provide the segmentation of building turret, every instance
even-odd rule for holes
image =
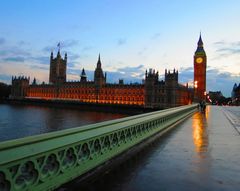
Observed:
[[[58,44],[59,48],[58,50],[57,57],[55,58],[53,58],[53,52],[51,52],[50,61],[50,65],[49,82],[51,84],[57,84],[66,82],[66,75],[67,57],[67,53],[65,53],[65,55],[64,60],[61,56],[60,51],[60,44]]]
[[[158,72],[155,72],[155,70],[151,69],[150,68],[148,73],[146,69],[145,78],[145,82],[149,84],[154,84],[158,83],[158,80],[159,76]]]
[[[97,68],[101,68],[101,64],[100,53],[99,53],[97,65]]]
[[[36,82],[36,78],[34,77],[32,84],[32,85],[36,85],[37,83]]]
[[[145,106],[148,107],[155,107],[158,101],[158,95],[159,83],[158,78],[159,80],[159,76],[158,72],[155,72],[155,70],[151,69],[150,68],[148,73],[146,69],[145,78]]]
[[[237,83],[235,83],[232,90],[231,94],[232,102],[233,105],[238,105],[239,107],[240,103],[240,82],[238,86]]]
[[[94,79],[95,85],[98,87],[102,87],[100,86],[105,85],[106,81],[106,75],[105,73],[105,77],[103,71],[101,67],[102,63],[101,65],[100,53],[99,55],[97,65],[97,66],[94,73]]]
[[[80,82],[87,82],[87,78],[84,68],[83,67],[81,75],[80,78],[81,76]]]
[[[50,63],[53,59],[53,52],[51,50],[50,61]]]
[[[57,57],[60,58],[61,58],[60,49],[59,49],[57,53]]]
[[[168,72],[166,69],[165,72],[165,81],[166,85],[171,84],[175,84],[173,85],[178,84],[178,70],[175,70],[175,67],[172,73],[169,69]]]
[[[67,63],[67,53],[65,53],[65,57],[64,59]]]
[[[16,77],[12,77],[12,85],[11,94],[11,98],[23,98],[27,96],[29,85],[30,77],[20,76],[18,77],[14,76]]]
[[[170,70],[165,70],[165,85],[166,99],[166,103],[168,107],[175,107],[178,101],[177,99],[178,81],[178,71],[174,69],[172,73]]]

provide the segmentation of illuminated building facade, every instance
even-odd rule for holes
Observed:
[[[67,53],[62,60],[62,58],[59,50],[55,59],[52,52],[50,56],[50,61],[49,84],[36,84],[36,79],[34,79],[32,84],[29,83],[30,79],[25,77],[12,77],[12,91],[11,98],[14,99],[23,98],[28,99],[55,100],[74,101],[84,103],[104,104],[115,105],[121,105],[138,106],[146,108],[157,108],[161,109],[179,106],[192,103],[193,93],[192,89],[185,85],[185,86],[178,83],[178,71],[174,69],[173,71],[165,70],[165,80],[159,81],[159,73],[151,68],[149,71],[146,70],[144,82],[141,84],[125,84],[120,79],[118,84],[107,83],[107,74],[103,72],[101,60],[99,55],[93,81],[88,81],[86,73],[84,69],[82,70],[79,81],[73,82],[67,82],[66,79]],[[199,87],[197,94],[205,90],[206,85],[203,85],[207,82],[199,78],[207,73],[203,71],[199,73],[194,74],[194,80],[198,80]],[[206,56],[200,41],[199,39],[200,52],[197,50],[195,54],[194,60],[196,60],[200,57],[204,60],[200,63],[206,65]],[[197,60],[196,64],[200,64]]]

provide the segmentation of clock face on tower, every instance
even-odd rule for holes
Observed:
[[[203,62],[203,58],[199,57],[196,59],[196,63],[200,64],[201,63]]]

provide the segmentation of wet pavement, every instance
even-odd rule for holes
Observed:
[[[197,112],[174,129],[166,134],[132,158],[120,165],[115,169],[105,173],[95,180],[89,183],[83,184],[74,184],[62,190],[109,190],[118,191],[122,190],[127,191],[137,191],[182,190],[186,191],[215,190],[219,191],[228,190],[240,190],[240,135],[228,118],[226,117],[226,113],[232,111],[218,106],[208,106],[205,113]],[[240,107],[233,112],[240,112]]]
[[[234,106],[230,107],[226,106],[224,107],[222,107],[222,109],[225,114],[229,120],[238,132],[240,135],[240,107],[238,106]]]

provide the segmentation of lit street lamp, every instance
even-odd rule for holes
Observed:
[[[199,102],[197,101],[199,101],[198,98],[197,88],[198,86],[198,81],[194,81],[194,97],[195,101]]]

